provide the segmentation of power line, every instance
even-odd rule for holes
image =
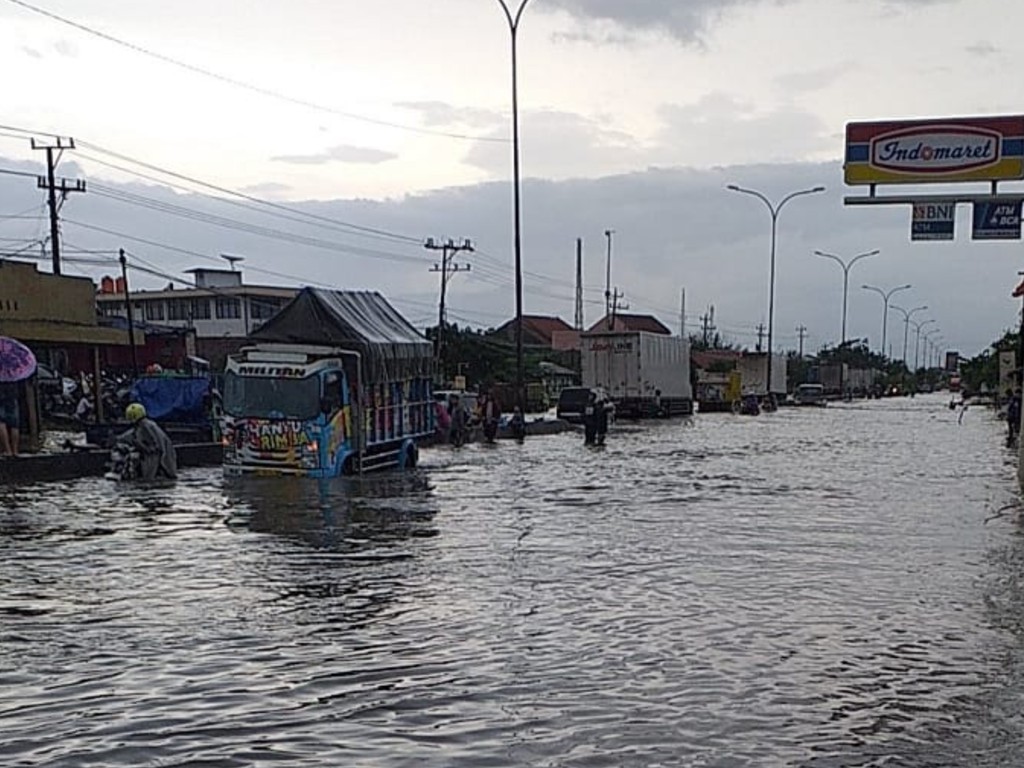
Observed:
[[[256,204],[263,207],[292,214],[284,218],[294,221],[296,216],[306,223],[328,224],[335,228],[340,228],[350,234],[361,234],[420,245],[419,238],[378,228],[364,226],[329,217],[309,213],[300,209],[260,198],[243,192],[209,182],[112,151],[86,141],[79,141],[79,145],[118,159],[156,172],[183,181]],[[236,201],[201,193],[186,187],[176,186],[167,181],[90,156],[79,151],[77,155],[92,162],[175,188],[183,190],[225,203],[251,209],[251,206],[242,205]],[[269,212],[256,209],[265,214]]]
[[[414,133],[461,140],[508,143],[508,139],[495,137],[479,136],[420,127],[380,119],[341,110],[304,99],[295,97],[222,74],[160,53],[57,14],[22,0],[6,0],[22,8],[140,54],[220,82],[274,99],[352,120]]]

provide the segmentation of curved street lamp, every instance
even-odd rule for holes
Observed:
[[[769,298],[767,338],[766,375],[766,391],[770,401],[771,388],[774,300],[775,266],[778,217],[784,205],[795,197],[825,192],[825,187],[821,186],[795,191],[786,195],[774,204],[761,192],[729,183],[726,188],[731,191],[754,196],[763,202],[770,212],[771,220],[770,269]]]
[[[516,400],[521,412],[525,412],[525,401],[523,359],[522,267],[521,262],[520,170],[517,77],[517,36],[520,19],[529,0],[522,0],[513,15],[505,0],[498,0],[504,12],[509,27],[511,43],[512,129],[513,174],[514,224],[514,242],[516,317],[515,329],[516,351]]]
[[[932,323],[938,322],[934,319],[927,319],[919,323],[911,322],[915,327],[916,331],[914,367],[915,374],[918,367],[918,354],[922,328]]]
[[[860,260],[878,254],[880,251],[877,249],[856,255],[847,262],[838,256],[834,254],[817,250],[813,251],[815,255],[832,260],[839,264],[843,271],[843,293],[841,339],[840,347],[845,346],[846,338],[847,306],[848,292],[848,282],[849,272],[853,265]]]
[[[887,317],[890,297],[896,292],[912,288],[911,284],[907,284],[895,287],[887,291],[871,285],[863,284],[862,289],[869,290],[878,293],[883,299],[883,317],[881,343],[881,354],[883,358],[887,358],[886,351],[887,327]]]
[[[903,355],[902,359],[905,367],[907,362],[908,330],[911,317],[917,312],[927,310],[928,306],[924,305],[908,310],[896,305],[890,305],[890,308],[899,311],[903,314],[905,322],[904,334]]]

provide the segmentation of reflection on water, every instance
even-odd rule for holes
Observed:
[[[433,497],[427,474],[420,469],[407,472],[370,474],[359,477],[325,480],[262,477],[224,478],[223,485],[230,526],[258,532],[297,537],[317,547],[333,549],[362,549],[396,543],[410,537],[435,536],[436,530],[429,525],[437,510],[437,502]]]
[[[1012,766],[1024,752],[1024,545],[1011,455],[1003,448],[1001,425],[982,409],[970,409],[961,425],[940,396],[780,411],[754,419],[716,414],[643,426],[619,425],[604,450],[587,450],[578,435],[425,452],[419,470],[329,482],[222,477],[216,470],[190,471],[173,487],[127,488],[96,480],[5,489],[0,510],[0,764],[35,766],[133,765],[280,766]]]

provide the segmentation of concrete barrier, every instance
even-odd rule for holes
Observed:
[[[109,450],[81,450],[64,453],[44,454],[27,454],[14,457],[0,458],[0,483],[30,483],[46,481],[68,480],[92,476],[102,476],[107,470],[109,459]],[[220,443],[188,443],[175,446],[179,468],[221,465],[223,450]]]

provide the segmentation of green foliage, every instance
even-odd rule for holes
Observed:
[[[970,392],[977,392],[984,389],[995,392],[999,382],[999,351],[1008,350],[1018,350],[1019,336],[1017,332],[1007,330],[1001,338],[996,341],[987,349],[977,356],[961,363],[960,371],[964,390]]]

